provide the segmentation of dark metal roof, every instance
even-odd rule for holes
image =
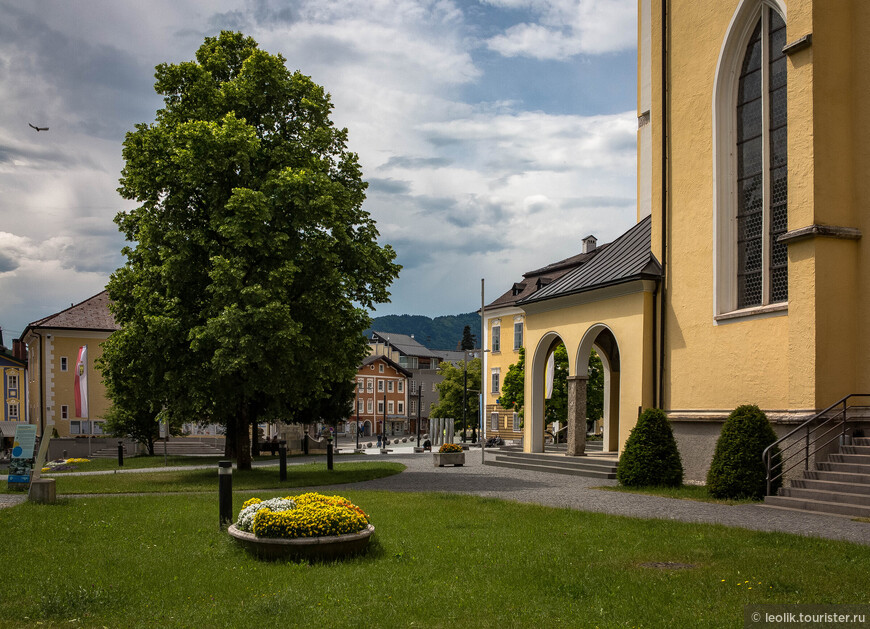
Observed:
[[[639,279],[658,279],[661,275],[661,266],[651,251],[651,217],[648,216],[615,240],[605,249],[586,263],[570,271],[555,281],[543,287],[528,297],[521,300],[519,304],[536,302],[563,296],[592,290]]]
[[[372,354],[363,359],[362,364],[363,367],[375,362],[382,360],[387,364],[397,370],[397,372],[401,373],[407,377],[413,377],[413,373],[400,365],[385,355],[378,355]]]
[[[606,248],[608,244],[604,244],[589,252],[578,254],[535,270],[524,273],[522,282],[517,282],[506,292],[486,306],[487,310],[517,304],[539,291],[542,286],[553,282],[578,266],[587,263]]]
[[[372,333],[371,340],[375,341],[379,341],[390,345],[402,354],[409,356],[437,358],[441,357],[427,348],[408,335],[374,331]]]

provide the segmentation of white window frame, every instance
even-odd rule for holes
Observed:
[[[367,378],[367,392],[369,393],[373,393],[374,389],[374,379],[372,378]]]
[[[404,391],[404,382],[403,380],[399,380],[397,384],[397,392],[399,393],[403,393]]]
[[[369,414],[373,413],[373,407],[374,409],[373,402],[373,401],[370,397],[367,401],[367,413]]]
[[[384,373],[384,367],[383,363],[379,363],[378,368],[379,368],[378,371],[380,373]]]
[[[358,389],[357,387],[358,392],[363,392],[365,387],[364,382],[364,378],[359,378],[357,382],[358,382]]]
[[[398,401],[397,404],[397,414],[402,415],[404,411],[404,405],[402,401]]]
[[[10,390],[16,390],[19,388],[18,377],[18,373],[8,373],[7,376],[7,388]]]
[[[389,393],[393,393],[394,391],[394,381],[392,380],[388,380],[387,383],[387,392]]]
[[[513,349],[516,350],[520,349],[523,345],[523,322],[519,321],[514,323],[514,345]]]
[[[9,419],[9,421],[17,421],[20,419],[19,408],[19,404],[8,403],[7,406],[7,416]]]
[[[513,430],[516,432],[520,431],[520,427],[519,414],[520,413],[514,412],[512,418],[512,422]]]
[[[732,319],[772,313],[786,314],[789,301],[768,303],[770,274],[767,265],[763,273],[762,304],[737,310],[737,157],[735,148],[737,135],[736,105],[742,64],[748,42],[765,6],[779,13],[788,26],[786,7],[780,0],[744,0],[738,7],[733,16],[721,48],[715,77],[713,95],[713,183],[714,189],[713,316],[716,324]],[[764,234],[768,233],[770,189],[765,191]],[[766,169],[768,168],[769,138],[765,133],[763,151]],[[766,265],[769,257],[769,237],[765,236],[763,257]],[[765,96],[764,114],[768,115]],[[766,80],[761,90],[766,93]],[[768,59],[765,49],[763,59]]]
[[[500,389],[500,368],[491,368],[491,393],[499,393]]]
[[[363,399],[359,399],[357,405],[358,413],[363,413],[364,411],[364,406],[365,402]]]
[[[500,328],[501,328],[500,324],[494,324],[491,329],[491,349],[492,353],[499,353],[500,351],[501,340],[500,337]]]
[[[497,431],[499,430],[499,412],[490,412],[490,430]]]
[[[378,415],[383,415],[384,411],[383,400],[379,400],[377,404],[377,411]]]
[[[67,405],[61,405],[61,419],[66,420],[70,419],[69,418],[69,406]]]
[[[395,414],[395,408],[394,401],[390,399],[387,403],[387,412],[390,416],[391,415]]]
[[[378,379],[377,382],[377,389],[378,393],[383,393],[384,391],[384,380],[382,379]]]
[[[76,420],[70,422],[70,431],[69,431],[71,435],[76,435],[83,434],[81,430],[81,421]]]

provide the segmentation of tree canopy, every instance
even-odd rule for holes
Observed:
[[[439,373],[444,379],[436,385],[439,393],[439,401],[431,406],[430,417],[443,418],[454,418],[456,428],[461,428],[463,415],[464,371],[463,365],[456,366],[448,361],[442,361],[439,366]],[[466,413],[467,427],[475,427],[478,410],[478,397],[481,387],[481,362],[479,358],[475,358],[467,362],[467,394]]]
[[[470,325],[464,326],[462,338],[460,344],[460,350],[473,350],[476,342],[475,337],[471,332]]]
[[[105,343],[104,374],[111,394],[126,366],[135,363],[143,371],[134,395],[175,417],[227,424],[229,455],[237,454],[240,467],[249,467],[248,427],[252,421],[277,419],[297,421],[320,400],[334,395],[338,383],[351,381],[367,348],[362,332],[370,322],[367,311],[389,297],[388,287],[399,271],[391,246],[378,246],[376,224],[362,207],[366,187],[356,155],[347,149],[347,129],[336,129],[328,117],[332,108],[329,95],[304,74],[287,70],[283,57],[260,50],[253,38],[229,31],[205,39],[194,61],[157,66],[155,88],[165,102],[152,124],[139,124],[125,137],[119,193],[140,205],[114,219],[130,244],[123,249],[127,263],[112,275],[108,288],[117,322],[123,327]],[[114,404],[125,405],[127,397],[113,397]]]
[[[525,349],[521,347],[519,350],[519,355],[518,362],[510,365],[502,383],[500,396],[501,404],[505,409],[512,410],[518,413],[520,418],[524,418],[525,366]]]

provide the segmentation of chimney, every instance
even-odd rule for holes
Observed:
[[[22,341],[18,339],[13,339],[13,357],[19,360],[24,360],[25,356],[24,345]]]
[[[582,253],[589,253],[596,249],[597,244],[597,240],[594,235],[590,235],[582,239]]]

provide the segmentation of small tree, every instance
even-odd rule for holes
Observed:
[[[593,350],[590,356],[588,366],[587,397],[587,421],[589,424],[586,429],[591,429],[593,422],[603,417],[604,397],[604,375],[602,361],[598,354]]]
[[[681,486],[683,477],[683,468],[679,452],[670,425],[663,410],[651,408],[645,410],[639,418],[636,425],[631,431],[617,468],[617,480],[621,485],[634,487],[649,486]]]
[[[762,499],[766,493],[766,470],[762,455],[765,448],[776,441],[777,437],[764,412],[757,405],[742,405],[732,411],[722,428],[707,477],[707,487],[713,497],[734,499],[745,498]],[[775,465],[780,459],[779,449],[775,448],[772,453],[772,460]],[[772,483],[771,489],[774,493],[781,484],[781,478]]]
[[[439,393],[439,401],[431,406],[430,417],[441,418],[454,418],[456,428],[461,428],[463,412],[464,374],[462,364],[458,367],[447,361],[442,361],[439,366],[439,374],[443,376],[443,380],[436,385]],[[481,362],[479,358],[475,358],[467,363],[467,396],[466,415],[469,425],[474,426],[474,419],[477,415],[478,404],[477,393],[480,389],[481,379]]]
[[[460,346],[460,350],[473,350],[475,346],[475,336],[471,334],[470,326],[466,325],[463,330],[463,334]]]

